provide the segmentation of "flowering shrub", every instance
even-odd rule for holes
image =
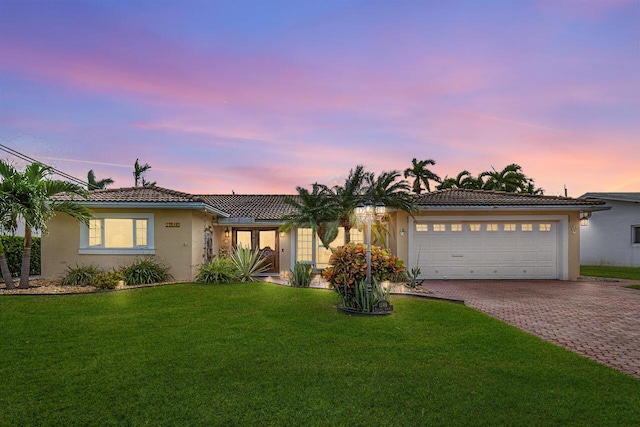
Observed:
[[[323,271],[323,276],[336,290],[338,286],[352,288],[356,282],[366,280],[366,246],[361,243],[350,243],[334,250],[329,262],[330,266]],[[371,249],[371,277],[379,282],[389,280],[393,281],[405,271],[404,263],[398,257],[391,255],[387,250],[374,246]]]

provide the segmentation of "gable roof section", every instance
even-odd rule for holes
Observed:
[[[422,208],[439,208],[443,209],[460,208],[491,208],[498,207],[509,208],[556,209],[560,208],[588,210],[599,210],[600,206],[606,203],[601,200],[589,200],[555,196],[546,196],[521,193],[511,193],[495,191],[453,189],[436,191],[416,196],[415,204]]]
[[[589,192],[579,197],[582,199],[597,199],[617,201],[631,202],[640,203],[640,192]]]
[[[252,219],[256,221],[278,221],[285,215],[294,211],[294,207],[284,202],[287,197],[295,198],[297,196],[291,195],[202,195],[201,197],[209,204],[224,212],[229,214],[228,222],[240,222]]]

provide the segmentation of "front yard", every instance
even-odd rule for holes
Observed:
[[[586,265],[581,265],[580,270],[580,274],[583,276],[588,276],[632,280],[636,280],[640,281],[640,267],[622,267],[608,266]],[[640,287],[639,285],[631,286],[630,287],[636,288]]]
[[[465,425],[640,425],[640,381],[543,341],[467,307],[447,303],[394,296],[395,313],[387,317],[349,317],[336,312],[337,295],[329,291],[282,287],[264,283],[221,285],[186,284],[94,294],[57,296],[1,296],[0,375],[4,391],[0,395],[0,425]]]

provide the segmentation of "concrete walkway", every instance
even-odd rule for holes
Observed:
[[[627,288],[620,283],[579,281],[465,281],[425,281],[422,287],[432,292],[434,296],[464,300],[465,304],[539,337],[594,360],[612,367],[640,379],[640,291]]]

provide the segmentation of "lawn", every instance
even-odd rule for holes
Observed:
[[[392,296],[396,312],[388,317],[350,317],[336,312],[337,296],[329,291],[283,287],[262,283],[215,286],[188,284],[93,294],[60,296],[4,296],[0,298],[0,347],[1,361],[0,425],[348,425],[359,426],[384,425],[412,426],[419,425],[640,425],[640,381],[524,333],[472,309],[455,304]]]
[[[583,265],[580,268],[580,274],[584,276],[589,276],[635,280],[640,280],[640,267],[625,267],[605,266]]]

